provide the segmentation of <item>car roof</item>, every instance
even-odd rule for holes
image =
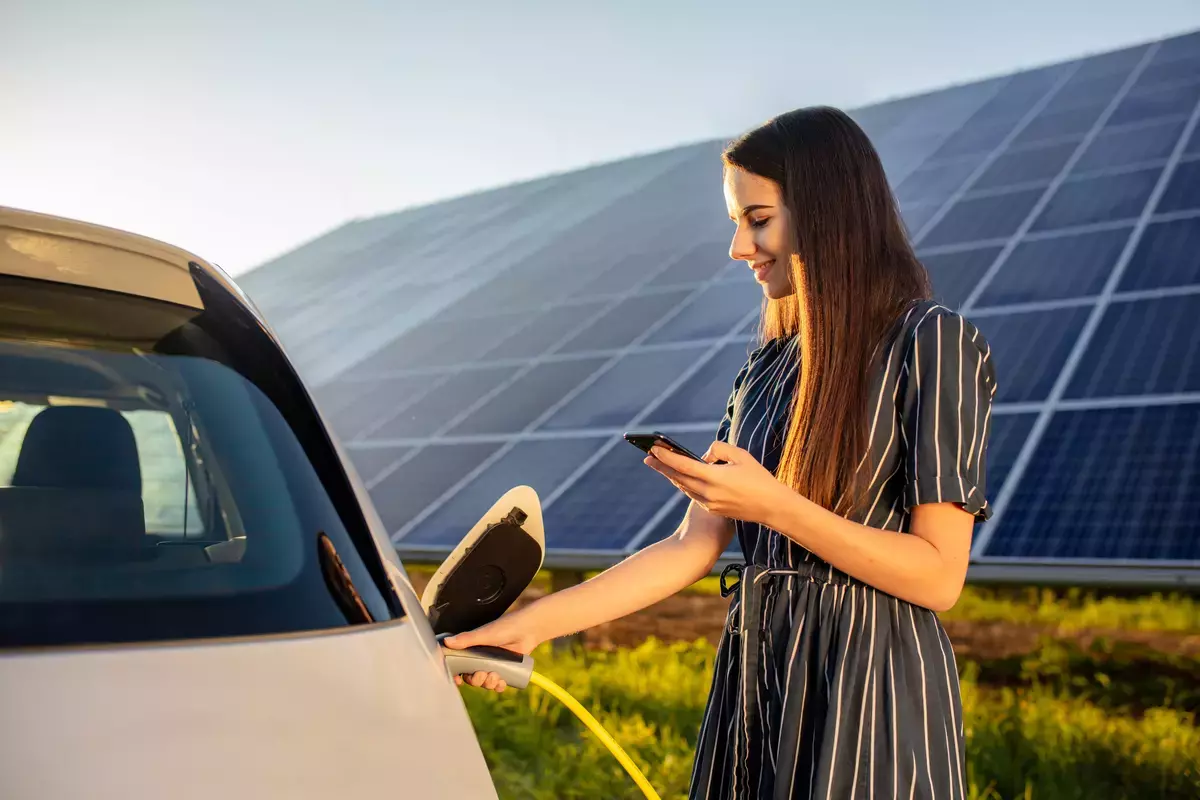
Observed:
[[[193,266],[202,269],[215,277],[246,304],[250,305],[243,294],[222,271],[195,255],[177,247],[150,238],[103,226],[44,214],[0,206],[0,274],[99,289],[163,301],[200,310],[204,307],[191,273]]]

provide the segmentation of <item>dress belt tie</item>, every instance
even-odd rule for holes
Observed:
[[[739,703],[741,713],[734,716],[742,722],[735,732],[733,759],[736,783],[745,786],[749,778],[749,761],[748,745],[752,728],[758,724],[758,681],[761,638],[765,630],[762,608],[762,588],[766,579],[784,575],[806,578],[823,583],[847,583],[845,576],[821,562],[804,562],[796,567],[776,568],[752,564],[731,564],[725,567],[720,576],[721,597],[736,596],[731,603],[727,621],[727,628],[730,634],[739,637],[741,661]],[[737,581],[727,585],[727,577],[736,573]]]

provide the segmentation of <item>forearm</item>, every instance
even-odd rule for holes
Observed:
[[[575,633],[632,613],[673,595],[708,574],[715,560],[707,548],[693,545],[677,535],[647,547],[602,573],[583,583],[546,596],[528,606],[520,612],[534,628],[542,641]]]
[[[786,490],[777,506],[777,510],[767,524],[843,572],[889,594],[936,611],[946,610],[952,605],[961,589],[962,581],[955,576],[955,570],[929,541],[915,535],[884,530],[860,524],[833,513],[791,490]]]

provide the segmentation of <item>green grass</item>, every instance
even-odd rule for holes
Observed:
[[[953,609],[939,616],[946,620],[997,621],[1044,624],[1065,631],[1088,628],[1187,633],[1200,632],[1200,599],[1186,595],[1156,593],[1130,598],[1103,596],[1079,589],[1055,590],[1020,587],[1003,589],[968,586]]]
[[[970,795],[981,800],[1105,798],[1127,797],[1192,798],[1200,796],[1197,756],[1200,752],[1200,733],[1191,714],[1172,708],[1151,708],[1138,717],[1111,713],[1100,703],[1082,699],[1044,681],[1017,688],[992,689],[980,684],[981,666],[968,663],[963,666],[963,696]],[[598,717],[629,752],[664,798],[684,797],[690,775],[692,751],[709,686],[713,648],[705,642],[665,644],[650,641],[637,648],[605,652],[552,653],[546,646],[535,653],[538,669],[564,686]],[[502,798],[552,798],[639,797],[628,778],[603,747],[566,710],[537,689],[495,695],[478,690],[462,690]]]
[[[1166,652],[1137,643],[1098,638],[1085,648],[1076,643],[1043,636],[1032,651],[1019,655],[973,662],[974,676],[979,683],[988,687],[1027,688],[1040,687],[1060,695],[1084,700],[1111,713],[1138,715],[1156,707],[1200,714],[1200,658],[1183,654]]]

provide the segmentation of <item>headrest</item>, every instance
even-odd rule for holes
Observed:
[[[133,431],[127,420],[119,412],[107,408],[61,406],[47,408],[35,416],[27,429],[12,480],[12,486],[75,489],[99,489],[141,492],[140,465]]]

